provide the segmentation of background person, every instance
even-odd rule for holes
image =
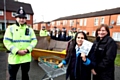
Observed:
[[[63,27],[60,34],[60,40],[62,41],[66,41],[66,34],[67,32],[65,27]]]
[[[57,27],[55,26],[52,30],[51,28],[50,35],[51,39],[57,40],[56,39]]]
[[[43,37],[48,36],[48,32],[45,27],[46,26],[42,26],[42,28],[39,33],[40,37]]]

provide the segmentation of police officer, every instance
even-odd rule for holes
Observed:
[[[57,27],[56,26],[50,31],[50,35],[52,39],[56,40],[56,39]]]
[[[41,37],[46,36],[48,36],[48,32],[45,28],[45,26],[42,26],[42,28],[39,33],[39,34]]]
[[[16,76],[19,69],[21,67],[22,76],[22,80],[29,80],[29,76],[28,73],[30,69],[30,63],[32,59],[31,58],[31,52],[33,48],[34,48],[37,43],[37,40],[34,32],[32,28],[28,27],[26,23],[26,18],[27,20],[26,14],[23,8],[24,7],[20,7],[17,12],[15,17],[16,19],[16,23],[7,27],[4,37],[3,42],[5,46],[10,52],[8,56],[8,67],[9,73],[10,75],[9,80],[16,80]]]
[[[76,28],[72,28],[72,37],[74,40],[76,33],[77,33]]]
[[[60,39],[62,41],[66,41],[66,32],[67,32],[65,27],[63,27],[61,32]]]
[[[68,40],[72,39],[72,30],[69,30],[68,33]]]

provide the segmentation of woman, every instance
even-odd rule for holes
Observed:
[[[117,47],[116,43],[110,36],[110,32],[108,26],[104,24],[102,24],[96,31],[96,41],[94,43],[95,48],[94,46],[94,52],[93,52],[95,56],[95,62],[96,64],[95,69],[95,73],[94,71],[93,75],[94,73],[93,80],[114,80],[114,62],[116,55],[117,51]]]
[[[90,60],[90,53],[86,58],[85,54],[80,52],[80,47],[82,44],[84,39],[87,40],[87,37],[85,33],[83,32],[78,32],[77,34],[76,32],[75,38],[71,40],[68,44],[67,54],[65,59],[63,60],[62,61],[58,66],[58,67],[62,67],[64,65],[68,65],[67,70],[66,76],[66,80],[67,80],[68,77],[70,77],[70,80],[91,80],[91,69],[93,64],[92,63]]]

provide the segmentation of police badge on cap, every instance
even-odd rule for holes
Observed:
[[[23,18],[27,18],[26,15],[25,11],[24,11],[23,7],[20,7],[16,13],[16,16],[15,17]]]

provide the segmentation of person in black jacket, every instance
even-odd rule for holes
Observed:
[[[94,62],[96,63],[95,70],[94,68],[93,75],[94,73],[93,77],[93,80],[114,80],[114,63],[117,51],[117,45],[115,41],[110,37],[110,32],[108,26],[109,25],[102,24],[96,31],[96,39],[94,43],[94,52],[93,52],[95,56]]]
[[[60,34],[60,40],[62,41],[66,41],[66,34],[67,32],[65,27],[63,27]]]
[[[77,34],[76,32],[75,38],[68,42],[68,46],[66,52],[66,58],[63,60],[62,61],[59,65],[58,63],[58,67],[62,67],[64,65],[68,65],[67,70],[66,76],[66,80],[68,79],[69,76],[70,78],[70,80],[91,80],[91,72],[92,66],[94,66],[94,64],[92,64],[91,58],[92,58],[90,54],[86,57],[85,54],[80,52],[80,47],[82,44],[84,39],[87,40],[87,37],[85,33],[83,32],[78,32]]]

